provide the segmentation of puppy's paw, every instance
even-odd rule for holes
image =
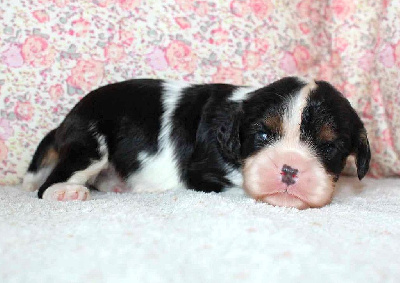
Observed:
[[[94,183],[94,187],[98,190],[104,192],[108,192],[123,193],[131,191],[131,189],[125,182],[118,174],[112,166],[109,166],[107,169],[102,171],[96,178]]]
[[[32,192],[38,189],[39,187],[37,177],[35,174],[31,173],[26,173],[26,174],[23,179],[22,186],[21,185],[22,190],[29,192]]]
[[[77,200],[84,201],[90,199],[90,193],[88,188],[82,185],[65,183],[58,183],[53,185],[46,189],[44,193],[42,198],[46,200],[57,201],[68,201]]]

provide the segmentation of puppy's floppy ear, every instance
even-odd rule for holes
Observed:
[[[368,171],[371,157],[370,147],[366,130],[362,125],[355,134],[353,141],[354,141],[353,153],[355,154],[356,159],[357,173],[358,177],[360,180],[365,176]]]
[[[240,159],[240,150],[241,146],[239,134],[242,117],[242,111],[240,106],[232,104],[230,104],[225,106],[219,114],[218,119],[216,133],[217,144],[224,158],[228,161],[234,163],[238,163]]]

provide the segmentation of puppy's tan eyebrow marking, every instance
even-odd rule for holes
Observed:
[[[332,141],[336,139],[337,137],[337,136],[335,132],[332,127],[328,124],[324,124],[321,128],[319,132],[319,139],[323,141]]]
[[[282,124],[282,120],[281,116],[277,115],[272,115],[274,116],[267,117],[264,122],[265,122],[265,125],[272,130],[278,132],[278,133],[282,133],[283,129]]]

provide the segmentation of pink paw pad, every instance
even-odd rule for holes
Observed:
[[[43,199],[47,200],[66,201],[70,201],[77,200],[84,201],[89,199],[90,193],[88,189],[84,186],[75,184],[62,183],[58,183],[51,186],[45,191],[43,195]]]
[[[124,184],[125,183],[122,183],[122,182],[117,185],[113,186],[112,191],[116,193],[123,193],[129,191],[129,187]]]
[[[57,199],[58,201],[62,201],[64,199],[65,193],[63,192],[58,194],[57,195]]]
[[[117,186],[113,187],[112,191],[116,193],[122,193],[123,191],[121,187]]]

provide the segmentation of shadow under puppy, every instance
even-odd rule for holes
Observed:
[[[59,127],[47,134],[38,146],[23,182],[23,189],[31,191],[38,190],[38,197],[50,200],[87,200],[89,196],[89,185],[105,191],[160,191],[182,187],[205,192],[219,192],[228,187],[236,186],[243,187],[251,197],[274,205],[300,208],[322,207],[331,201],[335,185],[349,155],[355,154],[359,180],[368,172],[371,155],[366,131],[360,119],[346,98],[327,82],[308,80],[296,77],[287,77],[260,88],[243,87],[226,84],[190,84],[148,79],[137,79],[103,86],[84,97],[69,113]]]

